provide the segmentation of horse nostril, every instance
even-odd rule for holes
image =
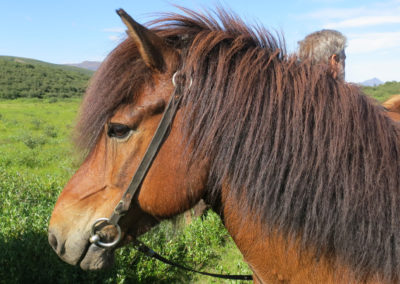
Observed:
[[[54,251],[58,252],[57,249],[58,244],[56,236],[52,233],[49,232],[48,239],[49,243],[54,250]]]

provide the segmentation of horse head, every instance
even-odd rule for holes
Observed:
[[[125,92],[125,98],[119,102],[114,102],[113,110],[109,112],[96,137],[92,138],[94,142],[86,159],[64,188],[56,204],[50,221],[49,232],[49,242],[58,255],[65,261],[74,265],[80,264],[83,269],[98,269],[111,265],[113,257],[113,249],[108,249],[89,243],[91,228],[96,219],[110,216],[129,184],[154,134],[175,86],[172,81],[173,74],[181,67],[179,51],[154,32],[137,23],[123,11],[119,10],[120,15],[127,26],[129,38],[110,56],[102,70],[109,68],[115,58],[128,50],[133,58],[130,67],[128,62],[121,62],[128,69],[132,68],[136,76],[127,78],[127,82],[137,80],[134,90],[118,88],[120,82],[115,82],[116,90],[108,96],[113,96],[117,92]],[[118,232],[114,226],[106,226],[101,231],[102,242],[111,242],[117,238],[121,238],[119,245],[123,244],[145,232],[161,220],[183,212],[195,204],[203,194],[206,182],[206,164],[201,162],[189,167],[189,162],[184,155],[185,149],[181,130],[182,116],[179,109],[168,137],[155,158],[149,171],[127,213],[121,220],[122,233]],[[85,99],[81,113],[81,131],[91,131],[93,121],[86,117],[94,106],[92,101],[104,99],[96,94],[102,88],[92,87]],[[94,84],[100,83],[95,80]]]

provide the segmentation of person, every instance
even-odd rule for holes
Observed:
[[[346,44],[347,40],[345,36],[336,30],[332,30],[324,29],[307,35],[304,39],[298,42],[299,46],[298,56],[301,61],[308,59],[310,59],[313,64],[329,64],[330,66],[333,78],[345,81],[345,61],[346,57],[345,52]]]

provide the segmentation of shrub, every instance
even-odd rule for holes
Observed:
[[[21,140],[28,148],[33,149],[37,147],[45,144],[46,143],[46,139],[42,136],[33,136],[29,134],[25,135],[24,135]]]
[[[50,125],[49,125],[45,127],[44,132],[47,136],[53,138],[57,137],[58,134],[56,128],[54,126]]]
[[[32,126],[33,124],[33,129],[35,130],[39,130],[41,126],[42,122],[42,121],[36,118],[33,118],[31,122]]]

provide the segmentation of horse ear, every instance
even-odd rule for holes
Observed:
[[[133,20],[123,9],[118,9],[116,12],[121,18],[124,23],[128,28],[127,32],[129,36],[133,39],[137,46],[141,56],[147,66],[153,69],[163,72],[165,64],[163,53],[167,48],[166,44],[162,38],[158,36],[153,32],[142,25]]]

